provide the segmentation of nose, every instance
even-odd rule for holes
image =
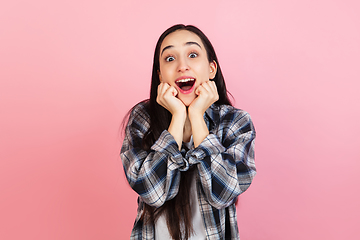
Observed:
[[[189,66],[186,60],[186,58],[179,58],[178,61],[178,72],[184,72],[188,70],[189,70]]]

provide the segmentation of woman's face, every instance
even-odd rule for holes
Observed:
[[[178,30],[168,35],[163,41],[160,48],[160,57],[159,61],[160,65],[159,76],[160,82],[168,83],[169,85],[173,86],[177,89],[178,93],[177,97],[188,107],[196,97],[195,91],[198,86],[207,81],[214,78],[216,74],[217,66],[215,62],[209,63],[207,56],[206,50],[200,38],[195,33],[185,30]]]

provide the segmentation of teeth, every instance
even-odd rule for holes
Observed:
[[[190,78],[185,78],[187,79],[183,79],[176,81],[179,82],[183,82],[194,81],[194,79]]]

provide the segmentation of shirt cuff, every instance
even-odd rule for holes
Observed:
[[[151,150],[162,153],[170,157],[169,159],[178,166],[174,167],[177,168],[181,168],[178,170],[184,171],[188,170],[189,166],[189,162],[185,160],[182,155],[178,148],[178,145],[176,141],[172,135],[166,130],[164,130],[161,134],[157,141],[155,142],[151,148]],[[171,164],[167,165],[171,168]]]
[[[213,134],[209,134],[200,144],[198,147],[188,151],[186,158],[189,159],[189,164],[192,165],[197,163],[206,157],[214,154],[216,155],[225,152],[226,148],[222,145],[217,135]]]

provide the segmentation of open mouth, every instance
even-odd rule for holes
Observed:
[[[194,85],[195,83],[195,79],[191,78],[184,78],[186,79],[181,79],[177,81],[176,80],[176,85],[183,91],[187,91],[191,89]]]

